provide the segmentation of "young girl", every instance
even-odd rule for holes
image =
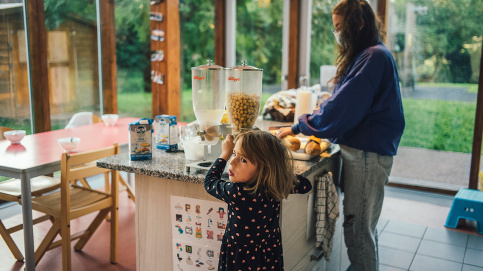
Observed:
[[[280,207],[280,201],[288,197],[289,193],[306,193],[311,190],[311,184],[307,179],[301,176],[294,178],[292,162],[290,152],[276,136],[264,131],[251,131],[238,135],[235,141],[229,134],[222,144],[222,154],[213,164],[204,181],[205,188],[209,194],[228,203],[228,221],[221,248],[218,270],[283,270],[283,257],[281,233],[279,225]],[[220,180],[228,160],[234,155],[229,164],[229,181]]]

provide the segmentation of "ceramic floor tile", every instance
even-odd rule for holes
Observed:
[[[424,235],[423,240],[427,240],[439,242],[459,246],[466,247],[468,240],[468,234],[466,233],[458,232],[446,229],[443,229],[428,227]]]
[[[468,265],[464,264],[463,267],[462,271],[483,271],[483,267],[478,267],[470,265]]]
[[[377,230],[380,235],[383,231],[385,227],[389,221],[389,220],[384,218],[380,218],[376,227]]]
[[[482,250],[478,250],[467,248],[465,256],[464,261],[465,264],[474,265],[474,266],[483,267],[483,252]]]
[[[456,246],[452,245],[438,242],[426,240],[422,240],[422,241],[418,249],[417,254],[429,256],[457,262],[463,263],[466,247]]]
[[[384,229],[385,232],[389,232],[394,233],[405,235],[413,237],[422,238],[425,232],[427,227],[425,226],[415,224],[402,221],[392,220],[390,220],[387,224]]]
[[[481,235],[469,234],[468,245],[467,244],[468,248],[483,250],[483,235]]]
[[[408,269],[403,269],[397,268],[390,266],[388,266],[380,264],[379,269],[379,271],[399,271],[406,270]]]
[[[379,238],[379,246],[383,246],[396,249],[415,253],[420,243],[421,239],[413,237],[383,231]]]
[[[445,260],[417,254],[414,259],[410,267],[410,270],[419,271],[427,271],[431,270],[444,271],[457,271],[462,270],[462,265],[463,264]]]
[[[393,267],[401,268],[405,270],[407,270],[409,267],[413,259],[415,254],[413,253],[386,247],[380,246],[379,247],[379,254],[380,260],[378,261],[382,264]]]

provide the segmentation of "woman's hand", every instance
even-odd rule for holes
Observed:
[[[283,138],[284,136],[291,135],[295,135],[292,131],[291,127],[283,127],[281,128],[277,131],[276,136],[279,138]]]
[[[222,145],[222,153],[220,156],[220,158],[225,159],[223,160],[228,161],[231,157],[233,153],[233,150],[235,145],[233,140],[234,140],[232,135],[228,134],[226,138],[223,140]]]

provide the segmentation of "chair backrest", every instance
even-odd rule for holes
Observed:
[[[61,200],[62,204],[61,211],[61,215],[69,220],[70,220],[70,213],[71,207],[70,205],[71,201],[69,189],[70,184],[75,184],[76,180],[78,180],[107,172],[116,173],[112,170],[98,167],[93,162],[99,159],[115,155],[120,153],[120,147],[116,142],[112,146],[98,150],[80,153],[71,154],[67,152],[63,152],[61,160]],[[117,176],[112,175],[112,178],[116,178],[116,184],[117,182]]]
[[[80,126],[87,125],[99,122],[103,121],[102,120],[102,119],[91,112],[79,112],[75,114],[74,114],[67,125],[66,125],[65,129],[72,128]]]
[[[61,167],[61,185],[64,185],[64,180],[67,184],[70,182],[75,183],[76,180],[92,176],[111,171],[112,170],[97,167],[95,163],[91,163],[101,158],[112,156],[120,153],[120,146],[115,142],[112,146],[98,150],[87,152],[71,154],[67,152],[62,154]]]
[[[14,129],[7,127],[0,127],[0,140],[2,140],[6,139],[3,133],[7,131],[10,131]]]

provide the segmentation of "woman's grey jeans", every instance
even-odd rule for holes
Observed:
[[[342,165],[342,174],[344,189],[344,199],[343,203],[344,217],[344,236],[348,254],[353,270],[357,271],[361,270],[366,271],[379,270],[379,264],[376,226],[380,216],[384,198],[384,188],[388,181],[393,162],[393,156],[386,156],[364,151],[346,146],[340,145],[341,149]]]

